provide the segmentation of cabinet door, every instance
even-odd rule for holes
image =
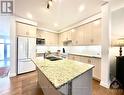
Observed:
[[[72,31],[71,36],[72,34],[72,44],[74,45],[78,45],[78,39],[79,41],[78,37],[79,35],[78,28],[75,28],[75,31]]]
[[[39,38],[45,39],[46,35],[47,36],[45,32],[46,31],[41,30],[37,30],[37,34],[36,34],[38,39]]]
[[[93,77],[99,80],[101,79],[101,59],[95,58],[92,59],[92,64],[95,66],[93,70]]]
[[[92,37],[93,43],[91,44],[97,45],[101,44],[101,20],[97,20],[93,22],[92,23]]]
[[[69,54],[68,59],[78,61],[80,62],[81,60],[80,61],[80,56],[74,55],[73,54]]]
[[[32,37],[36,37],[36,33],[37,29],[35,26],[28,25],[27,28],[28,28],[29,36]]]
[[[31,25],[25,24],[18,22],[16,22],[16,31],[18,32],[16,32],[18,36],[25,36],[32,37],[36,37],[36,30],[37,28],[36,27]]]
[[[45,35],[46,45],[58,45],[58,34],[49,32],[45,32]]]
[[[92,41],[91,37],[92,39],[91,35],[92,37],[91,27],[91,23],[87,23],[89,24],[85,24],[84,27],[83,38],[84,42],[83,40],[83,45],[91,45]]]
[[[80,26],[82,27],[78,27],[77,30],[77,38],[76,36],[77,40],[77,45],[83,45],[84,41],[83,34],[84,36],[84,26]]]
[[[68,34],[67,38],[68,40],[72,40],[72,31],[70,30],[71,31],[67,31],[67,36]]]
[[[59,33],[59,46],[63,46],[62,34],[63,33]]]
[[[56,33],[51,33],[51,45],[58,45],[58,34]]]
[[[18,36],[27,36],[28,34],[28,32],[27,25],[19,22],[16,22],[16,32]]]
[[[73,60],[74,60],[73,57],[73,55],[69,54],[68,57],[68,59]]]
[[[68,39],[68,32],[63,32],[62,36],[63,34],[63,41],[67,41]]]
[[[80,57],[80,56],[75,55],[74,58],[75,61],[77,61],[81,62]]]
[[[82,63],[86,63],[91,64],[92,62],[92,58],[86,57],[81,56],[81,61]]]
[[[64,41],[67,41],[68,40],[67,35],[68,37],[67,32],[63,32],[59,34],[59,45],[62,45],[63,46]]]

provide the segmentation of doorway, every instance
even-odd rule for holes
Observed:
[[[10,67],[10,42],[9,37],[7,37],[3,36],[5,37],[0,37],[0,78],[2,78],[8,76],[9,71]]]

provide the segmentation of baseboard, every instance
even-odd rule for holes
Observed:
[[[16,75],[16,73],[9,73],[9,77],[15,77]]]
[[[106,83],[104,82],[100,82],[100,85],[106,88],[110,88],[110,82]]]
[[[93,77],[93,80],[95,80],[99,82],[102,81],[100,79]]]

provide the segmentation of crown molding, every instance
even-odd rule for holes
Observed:
[[[90,22],[101,18],[101,13],[102,12],[98,13],[87,18],[85,18],[85,19],[78,22],[74,24],[69,26],[70,27],[65,28],[58,32],[60,33],[73,29],[82,25]]]
[[[17,16],[15,16],[15,20],[18,22],[29,24],[35,26],[37,26],[37,22],[24,18]]]
[[[36,28],[39,30],[43,30],[43,31],[55,33],[59,33],[59,32],[52,30],[46,28],[40,27]]]

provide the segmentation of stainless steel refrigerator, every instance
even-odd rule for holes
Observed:
[[[36,38],[21,37],[18,37],[17,40],[17,62],[18,60],[17,69],[17,74],[20,74],[36,70],[36,67],[32,60],[32,59],[36,57]]]

